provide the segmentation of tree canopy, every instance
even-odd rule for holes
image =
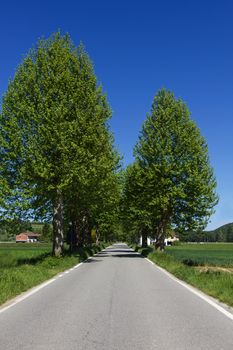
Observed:
[[[144,123],[137,143],[134,150],[135,164],[127,171],[133,179],[134,185],[130,185],[132,194],[128,195],[128,199],[134,197],[133,203],[130,207],[130,212],[143,212],[143,217],[149,219],[152,234],[156,240],[156,248],[163,249],[166,232],[169,227],[178,230],[191,230],[205,227],[218,199],[215,192],[216,184],[212,168],[209,162],[207,145],[199,130],[191,118],[187,107],[181,99],[175,99],[174,94],[163,89],[155,96],[150,113]],[[130,190],[126,185],[126,192]]]
[[[4,192],[3,214],[8,216],[25,213],[34,216],[36,212],[41,217],[48,215],[53,215],[54,245],[54,254],[61,255],[63,248],[63,225],[64,213],[66,207],[67,220],[74,220],[72,208],[75,207],[75,217],[86,214],[88,208],[90,217],[94,212],[103,210],[100,203],[103,198],[103,193],[108,193],[109,181],[114,183],[119,157],[113,146],[113,138],[106,123],[111,116],[111,111],[93,70],[92,64],[83,46],[75,47],[68,35],[63,36],[59,33],[55,33],[47,40],[40,40],[36,48],[32,50],[19,66],[14,78],[10,83],[3,99],[1,118],[1,177],[2,193]]]
[[[156,239],[156,248],[163,249],[165,235],[168,230],[185,231],[199,230],[204,228],[218,200],[216,193],[216,181],[209,161],[207,144],[193,120],[185,103],[180,99],[176,99],[173,93],[164,89],[160,90],[154,98],[151,110],[144,123],[134,150],[135,161],[125,171],[123,176],[119,171],[120,156],[114,147],[114,140],[107,123],[111,116],[111,111],[106,97],[97,81],[92,64],[82,44],[75,47],[69,35],[62,36],[58,31],[46,40],[39,40],[36,47],[32,49],[19,66],[4,96],[0,116],[0,217],[4,220],[20,220],[40,219],[49,222],[52,217],[53,225],[53,253],[59,256],[63,253],[64,230],[69,231],[68,240],[72,248],[91,243],[94,230],[98,241],[100,232],[107,238],[114,237],[113,231],[120,231],[121,224],[125,231],[130,232],[130,238],[142,235],[144,244],[148,234]]]

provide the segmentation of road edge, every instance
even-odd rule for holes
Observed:
[[[90,258],[90,257],[84,261],[81,262],[68,269],[58,273],[58,274],[51,278],[21,293],[15,297],[7,301],[1,305],[0,306],[0,314],[4,312],[22,301],[38,292],[40,290],[54,282],[65,275],[69,273],[80,266],[86,261]]]
[[[148,262],[165,274],[170,278],[175,281],[194,294],[200,298],[205,301],[220,312],[233,321],[233,308],[224,303],[221,302],[198,289],[187,283],[182,280],[179,279],[165,269],[159,266],[149,259],[145,258]]]

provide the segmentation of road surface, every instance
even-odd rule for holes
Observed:
[[[152,349],[171,350],[233,350],[233,321],[171,278],[158,268],[122,244],[111,247],[57,279],[27,298],[6,310],[0,311],[0,349],[9,350],[98,350],[148,350]]]

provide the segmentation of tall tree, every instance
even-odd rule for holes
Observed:
[[[74,178],[69,190],[66,194],[65,201],[66,218],[72,225],[75,238],[75,243],[79,247],[91,241],[91,230],[94,226],[98,230],[98,234],[103,233],[103,228],[102,221],[105,220],[105,226],[109,224],[107,222],[109,217],[117,219],[116,210],[119,199],[119,188],[118,173],[120,157],[113,145],[113,137],[105,124],[104,123],[98,131],[98,137],[88,141],[92,143],[92,151],[93,163],[91,167],[86,169],[85,182],[83,186],[77,183],[77,177]]]
[[[128,233],[130,240],[138,240],[139,236],[143,237],[142,238],[142,245],[144,248],[147,244],[147,237],[151,229],[151,224],[150,211],[148,207],[148,204],[146,188],[146,183],[147,179],[144,177],[143,170],[140,166],[138,162],[135,162],[126,168],[124,175],[124,185],[122,193],[121,212],[121,216],[124,228]]]
[[[110,154],[102,150],[110,147],[108,129],[106,123],[111,115],[110,109],[95,76],[91,62],[82,45],[75,49],[69,36],[56,33],[47,40],[40,40],[36,48],[32,50],[19,67],[14,78],[10,83],[3,100],[1,116],[1,157],[2,161],[0,171],[3,182],[5,214],[10,215],[10,207],[14,216],[17,211],[21,214],[24,208],[27,214],[33,213],[37,210],[44,215],[50,212],[53,218],[53,253],[58,256],[63,253],[63,207],[72,201],[68,194],[75,194],[76,205],[83,207],[79,202],[87,196],[88,190],[96,185],[98,179],[103,176],[107,158]]]
[[[179,98],[177,101],[172,93],[163,89],[155,97],[153,102],[151,111],[143,125],[142,131],[135,149],[135,157],[141,168],[145,182],[143,191],[147,194],[147,207],[150,208],[151,222],[156,240],[156,248],[163,249],[164,245],[164,240],[167,228],[170,227],[180,230],[204,228],[209,218],[218,199],[215,192],[216,182],[209,161],[207,144],[196,125],[191,119],[187,106]]]
[[[121,176],[118,171],[118,168],[108,174],[102,181],[104,182],[99,184],[102,188],[99,193],[99,197],[100,199],[93,209],[95,220],[95,225],[98,235],[97,239],[104,238],[105,241],[109,240],[113,240],[113,238],[116,238],[116,232],[119,226],[119,204],[120,200],[121,180]]]

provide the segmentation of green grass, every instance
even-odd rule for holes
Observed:
[[[180,279],[201,290],[206,293],[231,306],[233,306],[233,274],[231,273],[220,271],[213,271],[209,269],[203,269],[192,266],[188,266],[182,262],[182,259],[200,258],[200,261],[205,262],[210,266],[210,261],[214,261],[216,266],[217,261],[223,262],[230,267],[232,255],[232,245],[218,244],[215,245],[215,249],[210,245],[204,247],[201,245],[190,245],[187,244],[179,246],[168,247],[165,252],[155,252],[152,247],[141,249],[143,248],[136,248],[143,256],[147,256],[150,260],[168,271]],[[224,253],[226,250],[228,259],[223,260]],[[209,259],[206,258],[206,254],[210,252]],[[205,259],[202,259],[204,255]]]
[[[24,243],[7,243],[1,244],[0,242],[0,269],[5,268],[10,268],[22,265],[26,263],[32,264],[34,260],[35,264],[39,260],[50,254],[52,248],[52,244],[32,243],[34,244]]]
[[[29,243],[22,244],[11,243],[13,244],[0,244],[0,304],[4,304],[3,303],[19,294],[44,281],[86,259],[101,249],[103,249],[103,245],[99,246],[94,246],[90,248],[83,248],[72,254],[67,254],[61,258],[52,257],[50,253],[51,251],[51,244],[27,244]]]
[[[175,246],[166,247],[166,253],[187,264],[188,265],[199,265],[224,266],[228,267],[233,266],[233,244],[229,243],[221,244],[223,243],[208,243],[206,244],[183,244]]]

